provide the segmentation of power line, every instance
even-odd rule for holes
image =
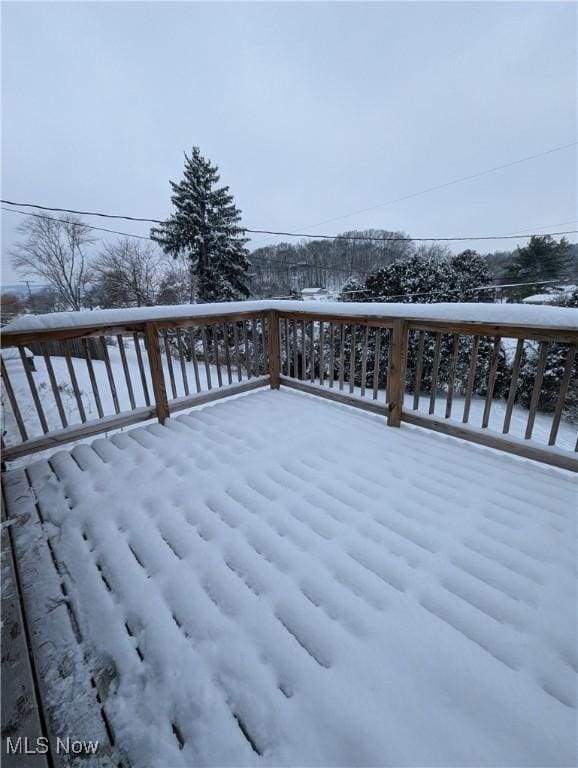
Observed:
[[[567,144],[557,146],[540,153],[534,154],[469,175],[429,187],[419,191],[402,196],[390,199],[382,203],[377,204],[345,214],[318,222],[314,224],[308,225],[302,228],[307,229],[348,218],[353,216],[417,197],[440,189],[449,187],[466,181],[471,180],[535,159],[576,146],[578,142],[574,141]]]
[[[375,296],[371,295],[367,297],[370,302],[377,299],[393,299],[428,296],[441,295],[455,293],[484,292],[484,291],[515,287],[519,287],[531,285],[560,284],[561,280],[572,279],[572,276],[566,276],[555,280],[536,281],[495,285],[490,284],[485,286],[481,286],[465,289],[452,289],[424,292],[408,293],[404,294]],[[351,291],[340,291],[340,295],[348,295],[362,293],[368,293],[368,290],[353,290]]]
[[[469,236],[431,237],[379,237],[344,235],[312,234],[258,229],[240,228],[245,232],[256,234],[266,234],[279,236],[346,241],[389,242],[457,242],[491,240],[499,240],[518,239],[529,236],[524,234]],[[35,208],[43,210],[68,213],[78,215],[95,216],[113,219],[119,219],[131,221],[162,224],[162,220],[134,217],[116,214],[107,214],[99,212],[83,211],[59,207],[52,207],[26,203],[19,203],[7,200],[0,200],[2,204],[23,207]],[[558,236],[578,233],[578,230],[563,231],[546,233],[542,236]],[[140,237],[144,239],[152,239],[125,233],[129,236]],[[90,227],[94,229],[101,229],[97,227]]]
[[[349,268],[324,266],[320,264],[310,264],[302,262],[287,262],[252,253],[253,263],[263,262],[267,264],[275,264],[287,268],[313,269],[319,272],[341,273],[345,275],[367,277],[375,272],[375,269],[371,271],[357,269],[353,266]],[[132,237],[142,240],[155,241],[145,235],[136,235],[131,232],[121,232],[115,229],[108,229],[81,222],[73,222],[53,216],[46,216],[42,214],[29,212],[1,206],[2,210],[11,213],[18,213],[23,216],[31,216],[38,219],[46,219],[50,221],[56,221],[78,227],[82,227],[125,237]],[[363,238],[375,240],[379,242],[387,242],[389,238]],[[551,233],[554,234],[573,234],[570,232],[565,233]],[[341,238],[349,240],[362,238]],[[71,213],[68,209],[53,209],[57,210],[65,210]],[[341,239],[338,237],[332,237],[329,239]],[[412,238],[406,238],[411,242]]]
[[[504,284],[497,285],[491,284],[468,289],[454,289],[426,292],[376,296],[368,296],[370,300],[407,298],[439,295],[450,293],[460,293],[477,292],[530,285],[540,285],[558,283],[565,279],[574,279],[573,275],[565,275],[556,280],[538,281],[534,280],[529,282]],[[257,255],[254,259],[272,263],[279,267],[286,268],[294,267],[312,269],[321,271],[338,272],[350,275],[354,274],[366,277],[374,273],[352,269],[344,269],[336,267],[328,267],[300,262],[281,262],[277,260]],[[78,222],[71,222],[65,219],[6,208],[1,206],[2,210],[23,215],[70,224],[104,232],[151,241],[150,237],[127,233],[94,226]],[[352,290],[350,291],[340,291],[341,294],[349,295],[361,293],[367,293],[367,290]],[[46,209],[50,210],[62,210],[73,213],[67,209]]]
[[[119,231],[98,227],[81,222],[71,222],[65,219],[50,216],[12,209],[1,206],[1,210],[8,212],[15,213],[36,218],[50,220],[68,224],[74,226],[81,226],[89,229],[140,239],[149,240],[152,238],[131,233],[127,233]]]
[[[376,237],[360,236],[338,235],[326,235],[301,233],[279,232],[264,230],[259,230],[247,229],[243,231],[254,233],[316,239],[341,240],[349,241],[392,242],[454,242],[471,241],[494,240],[517,239],[527,237],[530,235],[518,234],[511,235],[481,236],[427,237]],[[542,236],[555,236],[578,233],[578,230],[570,230],[568,231],[545,233]]]
[[[42,210],[74,214],[79,215],[94,216],[111,219],[120,219],[138,222],[163,224],[161,220],[146,218],[135,217],[124,215],[118,215],[99,212],[74,210],[66,208],[56,207],[51,207],[38,204],[23,203],[19,202],[14,202],[7,200],[0,200],[1,203],[14,206],[30,208],[36,208]]]
[[[85,227],[90,229],[153,242],[150,237],[144,236],[98,227],[80,222],[71,222],[65,219],[51,216],[12,209],[0,206],[2,210],[27,216],[69,224],[73,226],[78,226]],[[315,269],[323,271],[338,272],[349,275],[352,275],[352,269],[345,269],[337,267],[328,267],[300,262],[281,262],[274,258],[257,255],[253,257],[253,261],[260,261],[287,268],[296,267],[302,268]],[[357,275],[368,276],[372,273],[358,270],[353,270]]]

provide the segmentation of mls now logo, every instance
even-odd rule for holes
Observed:
[[[47,737],[39,737],[35,739],[20,737],[13,739],[10,737],[6,737],[6,753],[16,755],[43,754],[47,754],[49,750],[49,741]],[[70,754],[74,755],[87,754],[96,754],[99,747],[99,741],[83,740],[75,740],[68,737],[62,738],[57,736],[55,747],[56,754]]]

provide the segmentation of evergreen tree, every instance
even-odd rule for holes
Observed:
[[[510,294],[511,300],[518,301],[535,293],[543,292],[544,284],[540,285],[540,281],[555,280],[562,274],[571,252],[570,244],[564,237],[558,242],[549,235],[543,236],[532,236],[527,246],[523,248],[517,248],[514,260],[508,270],[508,278],[520,282],[529,283],[512,290]]]
[[[554,343],[549,346],[538,406],[539,411],[549,413],[554,411],[558,402],[561,382],[570,348],[568,344]],[[517,400],[522,403],[525,407],[529,407],[537,374],[539,354],[539,344],[535,342],[527,342],[519,375]],[[563,413],[565,419],[574,422],[578,421],[578,358],[574,353],[572,357],[573,363],[572,371],[565,399]]]
[[[347,281],[340,296],[341,301],[364,301],[414,303],[492,301],[491,275],[486,258],[471,249],[452,256],[444,249],[433,246],[421,248],[402,261],[391,263],[369,275],[364,285],[353,279]],[[472,348],[472,336],[463,336],[460,340],[457,363],[454,378],[454,392],[461,395],[465,391]],[[474,381],[474,392],[482,395],[486,393],[490,361],[493,350],[493,339],[480,337],[478,350],[480,362]],[[441,338],[441,351],[437,379],[438,392],[444,392],[447,386],[454,342],[452,334],[443,334]],[[432,381],[435,340],[434,334],[425,333],[422,359],[421,391],[428,392]],[[507,390],[510,369],[504,349],[500,347],[494,393],[494,397],[503,397]],[[414,390],[418,343],[418,335],[414,333],[409,336],[406,372],[407,387],[410,392]],[[385,380],[389,347],[388,335],[384,335],[379,348],[379,383],[381,387]],[[375,352],[375,333],[370,335],[366,359],[367,380],[372,383]],[[361,383],[362,340],[355,339],[355,384]],[[344,354],[347,372],[351,358],[352,337],[348,336],[345,343]],[[488,284],[488,292],[471,290]],[[333,359],[337,360],[339,345],[336,340]]]
[[[218,187],[219,177],[218,168],[202,157],[198,147],[193,147],[190,157],[185,152],[185,166],[183,179],[178,183],[170,182],[173,193],[171,199],[175,211],[169,218],[157,227],[151,228],[151,238],[160,244],[165,253],[175,256],[184,255],[190,260],[192,272],[197,279],[197,300],[203,302],[235,300],[249,295],[248,282],[248,271],[250,264],[247,258],[246,239],[242,236],[244,231],[239,225],[241,216],[227,187]]]
[[[450,258],[450,266],[454,273],[453,278],[454,300],[462,302],[492,302],[494,291],[491,286],[492,277],[487,258],[479,254],[474,250],[468,249]],[[488,285],[488,291],[480,291],[476,289]]]

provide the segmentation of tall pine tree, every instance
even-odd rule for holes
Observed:
[[[178,183],[170,181],[172,192],[171,200],[175,210],[169,218],[157,227],[151,228],[151,238],[160,244],[164,252],[175,257],[184,254],[190,260],[192,276],[197,280],[197,297],[198,302],[229,301],[249,296],[248,277],[249,263],[245,246],[247,239],[243,237],[244,231],[239,225],[241,213],[235,205],[228,187],[218,187],[219,177],[218,168],[202,157],[198,147],[193,147],[190,157],[185,153],[184,178]]]

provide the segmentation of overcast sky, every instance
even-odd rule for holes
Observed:
[[[572,3],[89,3],[7,3],[2,3],[2,197],[18,201],[159,218],[170,214],[169,179],[180,179],[184,152],[195,145],[220,168],[222,181],[230,186],[248,228],[296,230],[576,140],[577,51],[576,4]],[[405,231],[415,236],[496,234],[577,228],[576,148],[572,148],[437,191],[306,230],[314,233],[373,227]],[[2,212],[2,264],[4,284],[19,280],[9,264],[8,254],[20,216]],[[118,223],[111,227],[146,235],[146,225]],[[506,246],[497,243],[473,243],[481,252]]]

